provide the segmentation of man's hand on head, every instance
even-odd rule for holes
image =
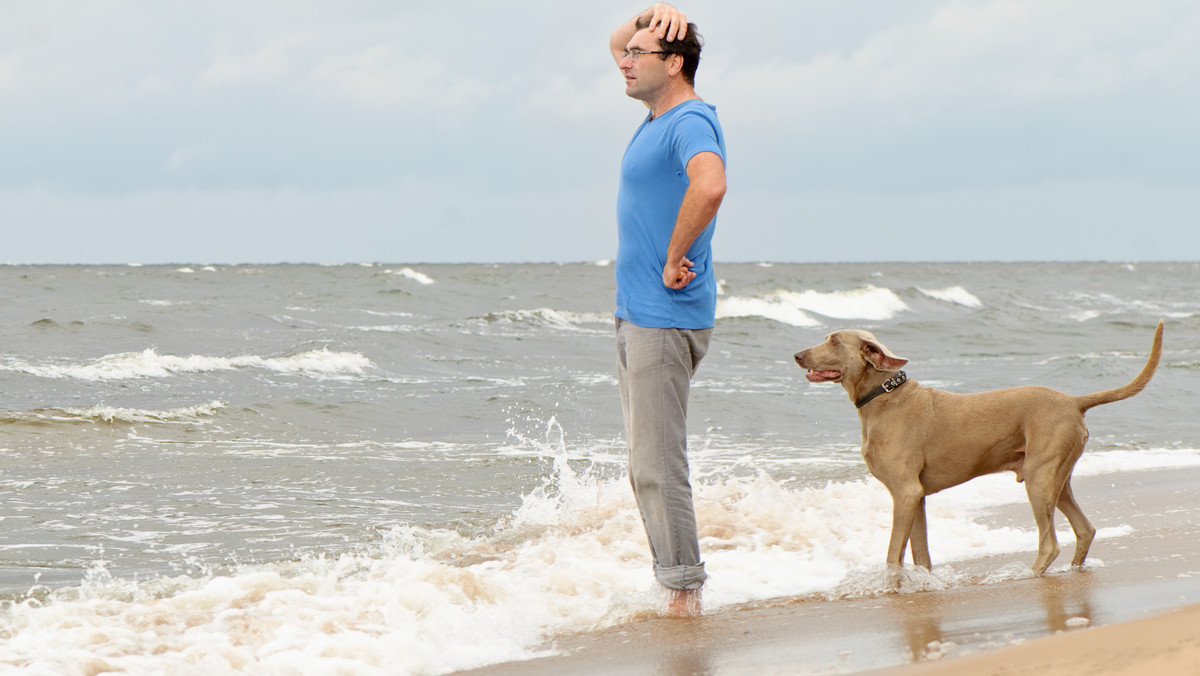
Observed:
[[[649,9],[653,12],[649,22],[648,28],[658,39],[670,42],[683,38],[687,35],[688,25],[686,15],[669,4],[663,3],[657,3]]]

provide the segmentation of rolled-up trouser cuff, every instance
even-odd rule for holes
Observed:
[[[704,563],[702,562],[696,565],[681,565],[670,567],[656,567],[654,572],[657,581],[664,587],[677,590],[693,590],[701,588],[707,578]]]

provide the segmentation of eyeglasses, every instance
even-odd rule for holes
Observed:
[[[647,51],[638,49],[627,49],[622,53],[623,58],[627,58],[636,63],[642,55],[649,54],[669,54],[674,52],[662,51]]]

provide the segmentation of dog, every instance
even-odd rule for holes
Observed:
[[[892,586],[896,584],[907,546],[911,539],[913,564],[930,569],[924,497],[985,474],[1014,471],[1018,482],[1024,482],[1039,532],[1038,554],[1032,569],[1040,577],[1060,553],[1053,522],[1055,507],[1066,516],[1077,538],[1072,566],[1082,566],[1096,532],[1073,498],[1069,480],[1089,436],[1083,415],[1090,408],[1132,397],[1142,391],[1154,374],[1162,354],[1163,321],[1159,321],[1147,363],[1130,383],[1118,388],[1076,397],[1045,387],[1027,386],[970,394],[949,393],[921,385],[900,370],[909,360],[896,356],[868,331],[842,330],[829,334],[822,343],[794,354],[810,383],[839,382],[858,409],[862,432],[862,453],[870,473],[888,489],[893,499],[893,521],[886,561]]]

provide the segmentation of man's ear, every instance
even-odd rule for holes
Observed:
[[[684,62],[684,58],[681,54],[673,53],[668,56],[669,63],[668,66],[668,71],[669,75],[674,76],[681,73]]]
[[[876,369],[881,371],[894,372],[899,370],[908,363],[907,359],[899,357],[890,352],[882,343],[870,341],[864,341],[861,349],[863,358]]]

